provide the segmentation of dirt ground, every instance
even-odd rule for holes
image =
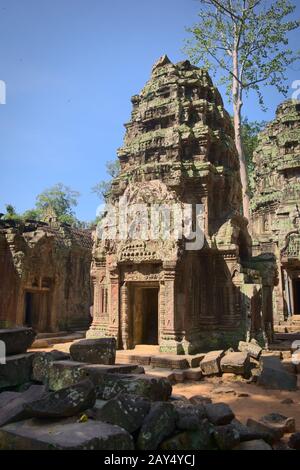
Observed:
[[[173,385],[173,394],[183,395],[189,398],[195,395],[200,395],[210,397],[214,403],[221,402],[227,403],[231,407],[235,414],[237,419],[246,424],[248,418],[259,418],[266,414],[273,412],[279,413],[288,417],[294,417],[296,421],[296,430],[300,432],[300,375],[298,375],[298,390],[293,392],[272,390],[268,390],[254,384],[248,384],[243,380],[238,380],[225,374],[221,377],[206,378],[197,382],[186,382]],[[56,344],[48,349],[40,349],[44,351],[50,351],[54,349],[66,352],[69,352],[69,348],[72,343],[65,343],[63,344]],[[294,401],[290,404],[280,403],[287,398]],[[218,390],[218,389],[226,388],[226,394],[224,390]],[[238,396],[242,394],[247,396]],[[39,351],[35,349],[31,351]]]

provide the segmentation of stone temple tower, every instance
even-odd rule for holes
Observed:
[[[192,65],[187,61],[174,64],[164,55],[153,67],[151,77],[139,95],[132,96],[133,107],[130,121],[125,125],[126,131],[123,148],[119,149],[120,175],[113,180],[108,202],[113,205],[125,199],[129,208],[137,204],[143,204],[150,209],[154,205],[164,204],[180,206],[201,204],[204,241],[202,248],[187,249],[186,238],[150,237],[136,240],[135,236],[95,238],[92,268],[94,287],[94,305],[93,322],[87,337],[113,336],[117,338],[119,348],[130,349],[139,344],[158,344],[162,352],[191,353],[210,347],[233,345],[245,335],[244,291],[247,280],[241,263],[248,260],[251,253],[251,240],[247,231],[247,221],[241,214],[241,188],[238,157],[234,143],[234,135],[230,117],[224,108],[220,94],[214,86],[207,72]],[[192,228],[197,225],[197,210],[192,210]],[[118,236],[123,227],[119,224],[115,232]],[[108,212],[105,224],[110,225]]]

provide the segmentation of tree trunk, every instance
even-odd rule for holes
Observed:
[[[235,142],[239,158],[240,168],[240,173],[242,188],[242,194],[243,214],[250,222],[250,208],[248,190],[248,185],[247,168],[245,156],[243,148],[241,129],[242,120],[241,116],[241,112],[243,104],[242,99],[242,91],[241,86],[237,78],[235,78],[239,76],[238,55],[237,51],[235,49],[233,52],[233,75],[234,73],[232,90],[233,100],[234,122]]]

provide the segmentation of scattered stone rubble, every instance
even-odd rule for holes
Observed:
[[[239,423],[228,403],[213,403],[209,397],[195,396],[189,399],[183,396],[172,395],[172,387],[168,379],[147,374],[140,365],[126,364],[89,363],[74,361],[75,357],[56,351],[19,354],[8,356],[6,365],[0,365],[0,449],[46,449],[167,450],[229,450],[271,450],[288,446],[281,440],[285,434],[290,434],[288,445],[290,449],[298,449],[300,445],[299,435],[296,431],[294,418],[272,413],[257,419],[249,418],[246,425]],[[204,374],[215,375],[229,372],[246,379],[256,370],[258,379],[263,376],[266,387],[265,367],[272,367],[288,381],[287,376],[292,374],[279,367],[280,359],[275,356],[254,353],[253,344],[249,347],[256,358],[252,360],[245,344],[240,345],[241,351],[213,351],[187,364],[193,366],[197,363],[203,380]],[[115,342],[104,338],[74,343],[71,350],[80,351],[81,357],[93,358],[107,362],[107,357],[115,357]],[[21,361],[28,365],[17,380],[15,369]],[[270,386],[274,388],[274,379],[270,378]],[[16,334],[11,330],[10,335]]]

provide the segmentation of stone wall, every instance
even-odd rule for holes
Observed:
[[[92,303],[92,297],[90,280],[91,247],[92,249],[91,233],[86,230],[78,230],[67,225],[57,224],[51,225],[40,222],[30,222],[22,223],[0,220],[0,322],[3,327],[29,324],[39,332],[46,332],[88,327],[90,320],[90,307]]]
[[[274,309],[274,319],[277,324],[283,323],[296,314],[300,314],[300,304],[296,307],[295,296],[300,296],[300,292],[296,292],[296,282],[300,277],[300,214],[299,210],[300,202],[300,101],[290,100],[283,103],[278,107],[275,119],[267,125],[266,129],[259,135],[258,146],[254,156],[255,168],[254,180],[255,184],[255,194],[252,200],[252,211],[254,242],[254,252],[265,257],[273,255],[278,271],[278,284],[274,291],[273,301]]]

